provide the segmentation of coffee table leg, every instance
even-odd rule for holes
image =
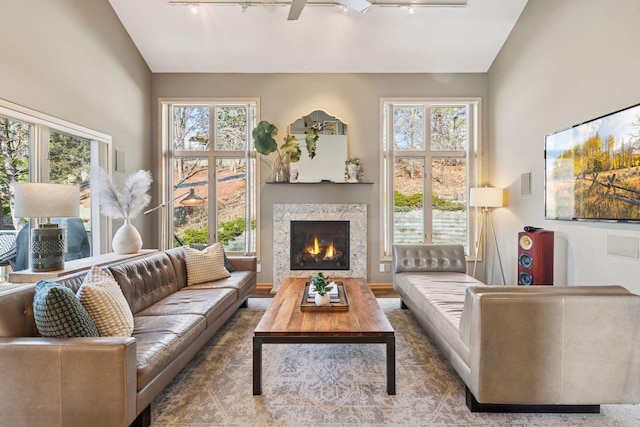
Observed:
[[[253,339],[253,395],[261,395],[261,379],[262,345],[262,338],[254,336]]]
[[[387,390],[389,395],[396,395],[395,386],[395,337],[391,337],[387,339],[386,347],[387,345]]]

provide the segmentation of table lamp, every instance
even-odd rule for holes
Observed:
[[[50,218],[79,217],[80,194],[78,185],[55,184],[49,183],[15,183],[14,188],[14,215],[19,218],[46,218],[46,223],[39,223],[36,227],[31,229],[30,250],[32,272],[40,272],[64,269],[64,259],[65,251],[64,230],[56,224],[49,221]]]

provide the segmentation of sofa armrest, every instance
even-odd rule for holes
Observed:
[[[85,426],[89,425],[116,426],[129,425],[136,417],[136,398],[137,382],[136,359],[136,340],[130,337],[76,338],[51,338],[35,337],[13,338],[1,337],[0,343],[0,396],[4,396],[0,401],[0,425],[24,426],[28,425],[67,426]]]
[[[228,256],[228,258],[235,271],[251,271],[256,272],[257,268],[257,258],[254,256]]]
[[[622,292],[616,286],[610,293],[599,290],[583,292],[579,290],[537,291],[478,292],[473,297],[470,327],[470,379],[467,385],[480,403],[544,404],[579,404],[640,403],[640,383],[636,380],[640,375],[640,296]]]

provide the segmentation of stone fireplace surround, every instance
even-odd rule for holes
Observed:
[[[350,222],[350,270],[323,270],[323,272],[331,277],[366,277],[367,271],[367,204],[275,204],[273,210],[273,288],[271,293],[275,293],[286,277],[310,277],[318,272],[310,270],[302,270],[294,271],[290,270],[290,224],[292,220],[338,220]]]

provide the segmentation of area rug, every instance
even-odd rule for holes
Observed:
[[[380,344],[354,345],[325,344],[285,345],[263,345],[262,396],[252,396],[252,332],[272,299],[249,299],[249,308],[240,309],[152,403],[152,427],[255,426],[553,426],[640,426],[640,405],[602,405],[600,414],[502,414],[470,413],[465,404],[464,385],[409,311],[400,309],[399,299],[378,299],[396,332],[396,396],[386,394],[385,347]]]

